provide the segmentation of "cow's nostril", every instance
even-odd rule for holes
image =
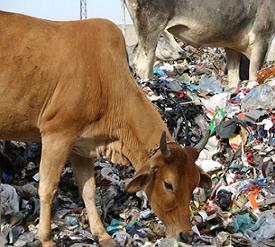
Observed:
[[[179,235],[182,242],[189,243],[191,243],[193,239],[193,234],[189,232],[181,232]]]

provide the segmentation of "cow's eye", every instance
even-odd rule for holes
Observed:
[[[165,182],[164,181],[164,185],[167,190],[169,190],[173,191],[173,187],[171,183]]]

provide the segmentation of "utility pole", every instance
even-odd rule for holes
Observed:
[[[121,13],[122,27],[122,31],[125,37],[126,33],[126,23],[125,8],[125,1],[123,0],[121,0]]]
[[[80,0],[80,20],[87,19],[87,5],[86,0]]]

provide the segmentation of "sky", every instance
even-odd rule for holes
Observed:
[[[80,0],[0,0],[0,10],[20,13],[41,18],[53,20],[76,20],[80,18]],[[121,24],[122,22],[121,0],[86,0],[87,4],[87,14],[88,18],[100,17],[109,19],[118,24]],[[126,23],[132,23],[126,8]]]

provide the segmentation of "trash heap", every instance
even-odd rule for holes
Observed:
[[[265,65],[258,75],[257,81],[253,82],[249,81],[243,82],[241,87],[234,90],[225,88],[226,81],[225,68],[225,56],[221,49],[204,48],[196,50],[191,47],[185,47],[186,59],[175,62],[162,62],[155,66],[154,71],[155,78],[150,81],[137,80],[149,100],[157,107],[175,140],[183,146],[193,146],[198,143],[206,131],[210,131],[211,136],[205,149],[201,152],[197,164],[212,177],[212,188],[208,190],[197,188],[193,194],[193,199],[190,203],[190,214],[194,233],[193,246],[275,246],[275,102],[275,65],[271,63]],[[97,185],[97,207],[108,233],[122,246],[170,247],[190,246],[165,237],[165,227],[154,214],[144,193],[129,194],[124,191],[125,186],[132,178],[134,171],[131,166],[120,166],[99,158],[95,164],[95,170]],[[37,239],[38,221],[40,204],[38,194],[39,171],[38,166],[40,158],[41,147],[40,143],[0,142],[0,166],[3,172],[1,188],[1,223],[0,246],[40,246]],[[58,192],[53,204],[53,219],[52,223],[53,237],[58,246],[98,246],[89,229],[87,214],[74,180],[71,167],[68,163],[63,172]]]
[[[258,75],[257,81],[244,81],[240,87],[234,90],[224,87],[226,76],[223,76],[224,66],[224,56],[222,50],[206,48],[190,54],[188,60],[168,63],[159,63],[154,69],[155,80],[140,83],[147,96],[158,108],[169,127],[174,139],[184,146],[196,144],[201,137],[204,127],[200,124],[202,116],[208,123],[211,137],[205,149],[201,153],[197,163],[203,170],[212,176],[212,186],[211,190],[196,189],[193,194],[193,200],[191,204],[191,214],[193,230],[196,234],[192,244],[196,246],[208,245],[219,246],[249,246],[258,244],[258,246],[274,246],[275,240],[275,144],[275,63],[270,63],[265,65]],[[200,122],[196,121],[200,115]],[[172,106],[167,102],[173,102]]]

